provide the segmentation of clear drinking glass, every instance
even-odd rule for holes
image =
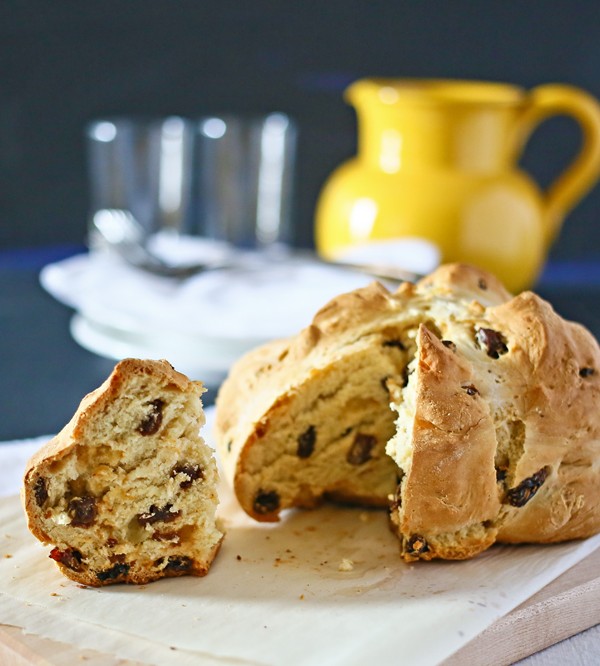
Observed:
[[[95,120],[86,127],[86,132],[90,196],[90,215],[106,209],[121,209],[129,211],[142,227],[147,236],[161,230],[179,231],[187,226],[190,214],[191,172],[193,141],[193,123],[178,116],[147,120],[121,117]],[[90,224],[89,242],[91,247],[102,243]]]
[[[176,116],[149,120],[121,117],[95,120],[86,127],[91,215],[107,209],[128,210],[142,227],[147,237],[161,230],[184,235],[193,235],[226,242],[241,248],[262,248],[289,244],[292,240],[292,201],[297,132],[295,124],[285,114],[274,113],[263,116],[247,118],[232,115],[214,116],[191,120]],[[90,248],[97,248],[103,244],[94,227],[90,224],[89,235]]]
[[[202,226],[202,233],[208,237],[226,241],[238,247],[262,248],[275,244],[289,244],[292,240],[292,201],[297,132],[295,125],[287,115],[274,113],[263,117],[245,118],[230,116],[203,118],[198,121],[196,131],[194,185],[198,210],[195,218]]]

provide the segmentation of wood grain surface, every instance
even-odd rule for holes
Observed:
[[[444,666],[479,666],[487,663],[496,666],[504,666],[515,662],[600,623],[600,548],[556,579],[510,613],[499,620],[444,662]]]

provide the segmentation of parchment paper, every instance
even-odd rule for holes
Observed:
[[[291,512],[277,525],[259,525],[243,514],[227,488],[222,487],[220,512],[228,532],[224,544],[207,577],[162,580],[146,586],[115,586],[98,589],[85,588],[63,577],[48,557],[49,547],[43,547],[28,533],[19,500],[15,495],[0,501],[0,621],[49,638],[161,666],[195,664],[332,665],[409,663],[413,666],[439,663],[498,619],[600,546],[600,538],[552,546],[497,546],[472,561],[405,564],[399,560],[397,539],[388,531],[386,513],[326,506],[315,511]]]

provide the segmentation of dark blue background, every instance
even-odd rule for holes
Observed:
[[[354,112],[342,102],[341,93],[349,82],[361,76],[456,77],[514,82],[526,87],[553,81],[579,85],[600,98],[600,9],[596,1],[518,1],[472,0],[393,2],[348,0],[203,2],[199,0],[85,0],[4,0],[0,5],[0,249],[59,243],[80,243],[84,241],[87,198],[82,128],[90,118],[111,114],[180,114],[194,116],[217,112],[253,112],[282,110],[296,117],[300,131],[296,217],[298,245],[311,244],[314,206],[321,186],[329,172],[356,149]],[[546,122],[531,140],[523,161],[541,183],[548,184],[577,150],[580,134],[573,120],[555,119]],[[600,250],[599,187],[571,213],[552,258],[574,259],[595,257]]]

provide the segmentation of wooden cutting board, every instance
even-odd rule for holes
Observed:
[[[486,630],[449,659],[444,662],[444,666],[479,666],[487,663],[502,666],[510,664],[600,623],[600,548],[584,560],[561,576]],[[119,659],[114,656],[90,650],[80,650],[71,645],[24,634],[19,628],[0,624],[0,666],[71,666],[75,663],[84,663],[91,666],[141,666],[139,662]]]

